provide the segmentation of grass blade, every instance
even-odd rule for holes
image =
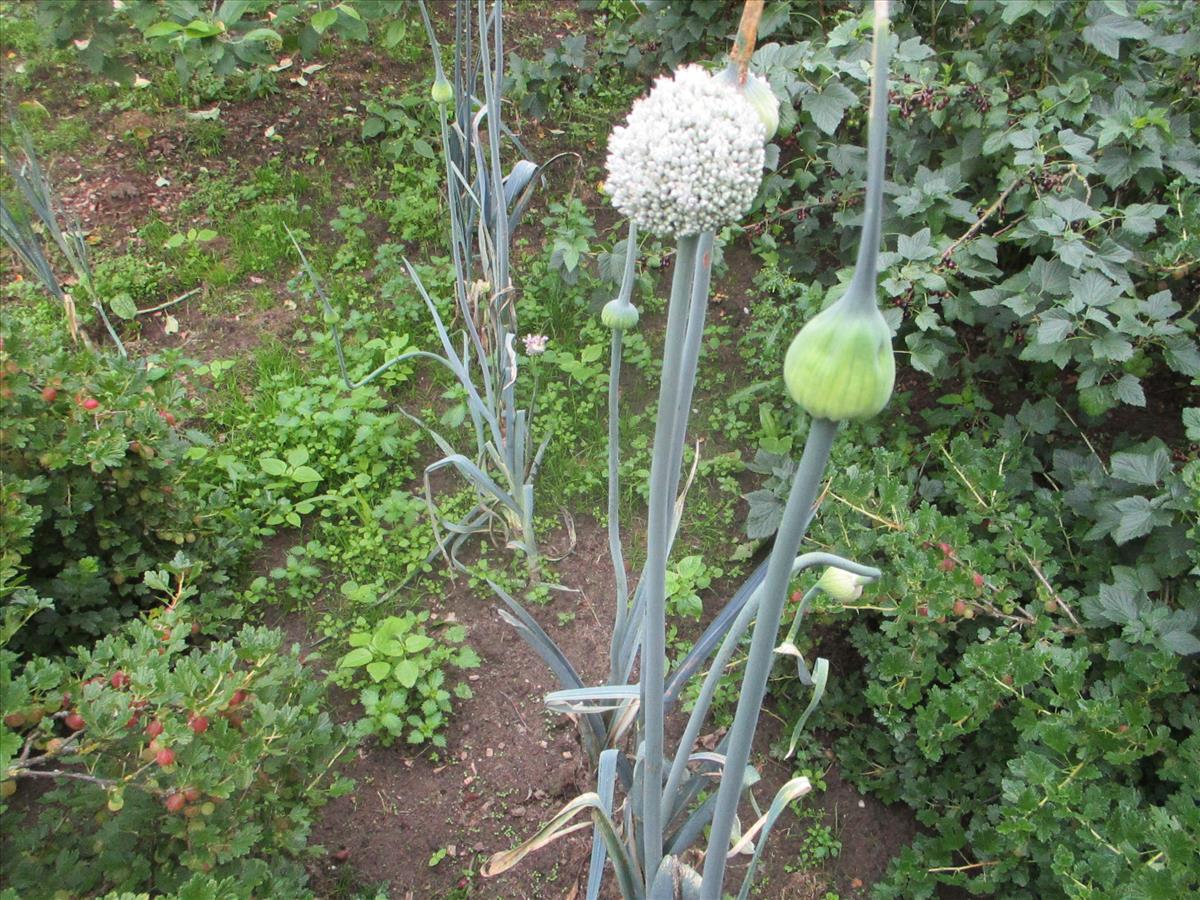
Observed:
[[[637,885],[636,872],[599,795],[593,791],[582,795],[569,802],[555,817],[530,838],[514,849],[494,854],[480,871],[484,877],[493,877],[506,871],[521,861],[524,857],[564,836],[587,826],[587,822],[570,825],[571,820],[581,812],[589,812],[613,862],[622,896],[634,900],[643,896]]]
[[[582,713],[598,713],[622,708],[631,701],[637,701],[640,695],[640,685],[608,685],[556,691],[546,695],[544,702],[548,709],[556,712],[573,714]]]

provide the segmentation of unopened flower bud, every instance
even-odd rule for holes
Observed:
[[[455,98],[453,86],[448,80],[443,73],[439,72],[431,89],[431,96],[435,103],[441,105],[445,105],[453,102]]]
[[[766,79],[752,73],[747,73],[744,83],[737,86],[758,117],[764,128],[764,141],[770,141],[778,130],[780,103]],[[738,78],[737,67],[731,66],[726,72],[726,77],[736,84]]]
[[[843,603],[851,602],[859,598],[863,591],[863,585],[868,579],[839,568],[828,567],[818,582],[818,586],[822,591],[833,599]]]
[[[878,307],[848,302],[848,295],[807,322],[794,339],[785,356],[783,376],[789,395],[812,416],[834,421],[867,419],[881,411],[891,395],[896,377],[890,330]]]
[[[614,330],[628,330],[633,328],[637,325],[639,318],[639,311],[626,299],[619,297],[606,303],[601,312],[600,317],[603,324],[607,327]]]

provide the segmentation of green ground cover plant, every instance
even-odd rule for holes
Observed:
[[[468,684],[446,685],[445,666],[452,665],[459,669],[479,667],[479,657],[468,647],[455,648],[467,637],[463,626],[451,626],[442,633],[430,635],[425,626],[430,614],[409,612],[402,616],[389,616],[370,627],[363,619],[356,623],[347,640],[352,649],[338,661],[335,679],[343,685],[358,687],[368,729],[379,733],[385,746],[401,736],[409,744],[421,744],[430,741],[435,747],[444,748],[447,742],[440,733],[451,710],[451,698],[468,699],[473,695]]]
[[[326,35],[359,41],[369,40],[371,23],[386,22],[384,45],[395,46],[408,31],[403,20],[391,18],[405,10],[400,0],[374,0],[364,3],[341,2],[334,4],[302,2],[279,3],[268,0],[225,0],[208,6],[195,0],[130,0],[114,5],[92,3],[85,0],[38,0],[35,16],[44,39],[58,47],[74,47],[79,62],[91,71],[128,84],[134,81],[139,60],[173,70],[180,92],[204,102],[224,90],[226,80],[240,69],[250,70],[245,87],[252,95],[274,88],[274,74],[291,66],[276,65],[277,54],[298,53],[311,58]]]

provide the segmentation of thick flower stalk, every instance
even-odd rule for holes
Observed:
[[[623,676],[619,664],[620,637],[624,631],[629,605],[628,583],[620,537],[619,514],[619,471],[620,455],[619,432],[619,396],[624,332],[636,326],[640,313],[631,301],[637,245],[637,227],[631,221],[626,240],[626,255],[621,286],[617,297],[607,303],[601,311],[601,322],[612,331],[610,362],[608,459],[609,473],[608,496],[608,531],[610,554],[614,568],[615,590],[615,613],[610,656],[610,683],[617,683]]]
[[[650,94],[635,103],[624,125],[615,128],[609,140],[607,191],[615,207],[641,229],[661,237],[685,237],[716,230],[741,218],[749,209],[760,185],[765,159],[765,129],[757,113],[734,84],[695,65],[678,69],[672,77],[660,76]]]
[[[726,755],[704,864],[701,897],[722,897],[727,855],[746,767],[772,663],[793,560],[811,521],[814,503],[840,420],[866,418],[880,412],[890,396],[894,379],[890,334],[875,301],[887,125],[888,9],[886,0],[876,0],[869,132],[867,199],[855,273],[845,296],[802,328],[785,359],[785,382],[794,399],[813,417],[806,445],[794,477],[764,581],[763,594]]]
[[[662,859],[663,738],[665,659],[665,574],[673,529],[672,516],[709,291],[714,231],[739,219],[749,208],[760,185],[765,158],[763,121],[738,84],[691,65],[658,80],[649,95],[635,104],[625,124],[616,128],[609,141],[607,190],[613,203],[639,229],[678,239],[666,334],[650,480],[643,619],[641,701],[645,767],[641,799],[644,872],[648,891]],[[616,327],[631,317],[619,297],[603,312],[605,323]]]

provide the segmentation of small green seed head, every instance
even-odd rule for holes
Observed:
[[[627,300],[619,297],[605,304],[600,315],[602,323],[607,327],[614,330],[628,330],[633,328],[637,325],[639,318],[639,311]]]
[[[435,103],[442,105],[447,105],[455,100],[453,87],[444,74],[439,72],[431,89],[431,96]]]
[[[890,332],[882,315],[876,307],[860,308],[852,305],[844,298],[810,320],[795,337],[787,352],[784,363],[784,380],[790,396],[813,417],[836,421],[869,419],[883,410],[894,388],[895,368]]]
[[[852,602],[861,596],[865,579],[848,571],[832,567],[827,567],[817,585],[823,592],[833,599],[843,603]]]

